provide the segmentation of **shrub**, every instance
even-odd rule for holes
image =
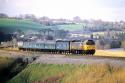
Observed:
[[[119,41],[112,41],[111,44],[111,48],[120,48],[121,46],[121,42]]]
[[[96,49],[104,49],[104,47],[98,39],[95,43],[96,45]]]
[[[125,51],[125,40],[123,41],[122,42],[121,47],[124,48]]]
[[[110,44],[106,44],[105,46],[104,44],[104,49],[110,49],[111,48]]]

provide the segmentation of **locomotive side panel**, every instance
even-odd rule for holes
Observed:
[[[82,42],[71,42],[70,45],[70,49],[73,50],[82,50]]]

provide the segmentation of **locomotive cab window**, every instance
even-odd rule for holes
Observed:
[[[87,40],[85,44],[88,45],[95,45],[95,42],[92,40],[88,40],[88,42]]]

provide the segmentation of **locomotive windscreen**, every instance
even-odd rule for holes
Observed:
[[[86,43],[86,45],[95,45],[95,42],[92,40],[88,40]]]

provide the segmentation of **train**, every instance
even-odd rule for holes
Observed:
[[[94,40],[87,40],[83,41],[77,40],[68,41],[64,40],[58,40],[56,41],[49,41],[33,42],[18,42],[18,46],[19,50],[28,51],[45,52],[52,53],[67,54],[78,54],[89,55],[93,55],[95,52],[95,44]]]

